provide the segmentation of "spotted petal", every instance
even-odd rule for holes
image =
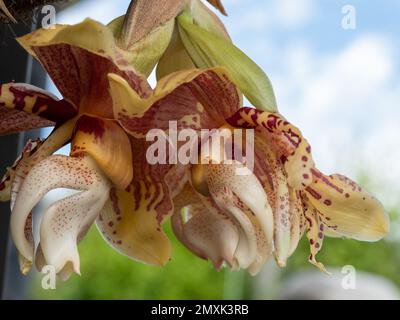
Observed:
[[[237,175],[237,169],[245,169],[241,164],[223,165],[225,164],[212,164],[207,166],[208,171],[207,176],[210,193],[218,206],[222,210],[234,221],[239,231],[239,240],[235,255],[237,267],[247,269],[252,275],[257,274],[267,259],[272,254],[273,248],[273,234],[274,224],[272,210],[268,200],[268,197],[256,176],[249,171],[247,175]]]
[[[225,118],[240,108],[241,102],[241,97],[228,75],[221,67],[212,69],[202,70],[195,69],[188,71],[177,72],[166,77],[159,81],[156,88],[148,98],[142,99],[129,85],[125,80],[115,74],[109,76],[114,109],[114,116],[126,130],[135,136],[144,137],[147,132],[154,128],[165,130],[169,129],[169,121],[177,120],[177,129],[190,128],[197,130],[202,129],[219,127],[225,123]]]
[[[146,96],[150,89],[146,79],[139,75],[119,53],[116,47],[114,37],[110,29],[103,25],[87,18],[84,22],[71,26],[58,25],[51,29],[41,29],[18,39],[21,45],[31,54],[40,61],[65,99],[83,111],[107,118],[112,118],[111,102],[107,77],[107,73],[115,73],[124,78],[139,96]]]
[[[32,154],[36,152],[37,149],[41,146],[43,142],[39,139],[34,141],[30,140],[26,144],[21,155],[17,159],[11,167],[7,168],[6,174],[5,174],[0,183],[0,201],[9,201],[11,198],[11,187],[14,181],[17,171],[21,166],[26,167]]]
[[[130,147],[130,142],[128,137],[120,126],[112,120],[107,120],[95,117],[84,115],[78,121],[76,125],[75,132],[71,147],[71,156],[76,156],[86,154],[90,155],[113,183],[118,187],[122,189],[126,188],[131,182],[133,176],[132,151]]]
[[[0,85],[0,135],[9,134],[32,129],[53,126],[57,123],[62,123],[75,116],[77,112],[73,106],[64,100],[59,100],[50,93],[28,84],[14,83]]]
[[[227,120],[233,127],[252,128],[256,128],[264,133],[264,137],[269,147],[275,151],[284,165],[287,176],[289,186],[298,190],[301,190],[312,182],[312,170],[315,165],[311,155],[311,148],[308,142],[302,135],[299,129],[291,124],[278,113],[263,112],[259,110],[251,108],[243,108]]]
[[[306,188],[307,196],[312,204],[321,213],[323,218],[330,229],[341,235],[363,241],[375,241],[379,240],[389,232],[389,221],[388,216],[380,202],[370,194],[353,181],[348,178],[338,174],[327,176],[315,169],[313,171],[313,183]]]
[[[324,236],[324,225],[320,218],[320,214],[316,208],[310,203],[306,196],[303,201],[305,202],[304,209],[304,214],[306,221],[307,230],[306,231],[306,235],[309,242],[310,247],[310,251],[309,262],[319,268],[323,272],[327,273],[326,269],[322,263],[317,261],[316,256],[320,251],[322,247]]]
[[[286,265],[286,260],[290,254],[291,240],[291,215],[289,202],[290,198],[289,189],[286,175],[282,164],[268,144],[264,139],[264,135],[256,131],[255,138],[255,147],[254,154],[256,158],[255,165],[255,173],[257,177],[262,184],[268,196],[268,200],[274,212],[274,239],[275,249],[274,253],[278,265],[282,267]]]
[[[87,157],[83,158],[73,158],[57,155],[51,156],[40,162],[31,169],[25,180],[17,197],[11,216],[11,231],[14,242],[22,256],[29,261],[33,261],[33,250],[32,243],[27,240],[24,233],[26,221],[33,208],[44,195],[52,189],[61,188],[70,188],[80,192],[56,202],[47,209],[41,221],[40,234],[41,247],[46,261],[55,267],[58,274],[67,264],[71,263],[75,272],[79,273],[79,256],[77,250],[77,242],[81,232],[86,231],[89,225],[93,223],[108,197],[109,182],[101,173],[93,160]]]
[[[131,138],[131,144],[133,159],[133,180],[126,190],[112,188],[110,192],[110,199],[102,211],[97,221],[97,225],[104,237],[115,249],[131,258],[153,265],[163,265],[168,262],[171,252],[170,242],[162,229],[163,224],[173,211],[172,200],[172,195],[168,186],[174,186],[178,189],[179,181],[183,178],[173,171],[171,166],[162,164],[152,165],[147,162],[146,151],[150,144],[144,140]],[[171,171],[174,176],[170,176]]]
[[[237,228],[233,221],[216,206],[211,200],[195,192],[189,182],[178,196],[174,198],[174,204],[175,212],[172,218],[172,224],[173,230],[178,239],[190,250],[199,257],[205,259],[210,259],[213,263],[216,269],[220,269],[225,261],[230,267],[238,267],[235,258],[235,253],[239,240],[239,233]],[[185,219],[184,215],[188,216]]]

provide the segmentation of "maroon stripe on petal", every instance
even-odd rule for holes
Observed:
[[[98,54],[93,53],[81,48],[65,44],[57,44],[55,45],[32,47],[35,53],[42,64],[65,99],[80,107],[81,111],[102,117],[113,118],[112,107],[112,103],[109,91],[109,83],[107,77],[109,73],[117,74],[125,79],[129,84],[139,95],[144,97],[150,90],[147,80],[135,72],[128,64],[124,64],[125,60],[116,53],[117,57],[115,61],[110,57],[108,58]]]
[[[29,114],[25,112],[16,110],[12,110],[8,109],[3,106],[0,106],[0,135],[6,135],[23,131],[45,127],[54,126],[55,124],[54,122],[47,120],[35,115]]]

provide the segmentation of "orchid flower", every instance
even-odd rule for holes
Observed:
[[[159,94],[167,83],[160,81],[153,95],[143,100],[120,76],[109,75],[115,118],[125,130],[138,139],[143,139],[153,127],[169,132],[169,121],[177,121],[176,130],[228,129],[228,139],[234,130],[254,129],[254,145],[255,167],[245,175],[237,174],[237,169],[246,169],[245,162],[222,163],[218,161],[219,150],[217,144],[209,156],[210,161],[184,165],[178,164],[164,175],[171,192],[167,194],[157,192],[157,181],[149,177],[147,184],[161,197],[169,197],[175,206],[172,221],[173,229],[178,239],[197,256],[211,260],[218,270],[225,263],[234,270],[245,269],[251,274],[257,274],[269,257],[274,256],[279,266],[283,267],[296,248],[300,239],[305,231],[310,244],[310,262],[325,271],[324,265],[316,260],[316,255],[321,249],[324,236],[346,237],[364,241],[377,241],[389,232],[389,221],[386,213],[380,202],[350,179],[338,174],[326,176],[317,169],[312,158],[311,147],[300,131],[277,112],[262,111],[254,108],[242,108],[241,92],[235,87],[231,76],[221,68],[214,68],[202,73],[198,71],[187,71],[187,75],[196,85],[180,87],[165,97]],[[201,149],[201,141],[193,140],[196,145],[192,149]],[[206,84],[207,90],[199,92],[200,83]],[[170,78],[176,77],[181,74],[170,74]]]
[[[186,87],[196,87],[199,94],[225,85],[223,73],[214,84],[203,83],[200,79],[208,79],[211,70],[194,70],[191,77],[184,71],[161,80],[163,88],[153,92],[145,79],[125,60],[109,28],[88,18],[82,23],[71,26],[60,25],[52,29],[41,29],[18,39],[21,45],[43,65],[64,98],[59,100],[48,92],[27,84],[9,83],[0,86],[0,135],[8,134],[30,129],[55,126],[54,130],[45,141],[29,141],[18,161],[7,172],[0,184],[0,200],[5,201],[11,200],[11,231],[13,240],[20,254],[22,272],[27,273],[34,262],[39,269],[45,264],[53,265],[61,278],[68,278],[71,272],[80,273],[79,258],[77,246],[95,220],[106,240],[115,248],[126,255],[149,264],[162,265],[168,261],[170,254],[170,243],[160,227],[173,209],[169,198],[166,176],[175,181],[174,172],[169,166],[144,166],[146,141],[132,137],[120,126],[113,113],[113,100],[125,101],[124,97],[112,97],[113,92],[109,83],[113,77],[118,77],[142,99],[166,96],[165,103],[170,103],[168,95],[184,95]],[[32,210],[45,194],[55,188],[67,188],[78,191],[71,196],[56,202],[47,209],[40,219],[39,240],[34,235],[32,220],[40,218],[32,215]],[[70,157],[52,154],[70,141],[71,145]],[[230,90],[237,91],[231,83]],[[191,99],[197,99],[194,92]]]
[[[178,32],[158,64],[157,69],[159,75],[168,74],[167,78],[176,78],[186,72],[188,80],[209,85],[207,92],[197,93],[198,87],[185,88],[186,94],[180,94],[181,87],[164,98],[163,92],[167,87],[164,79],[160,81],[152,96],[144,99],[137,95],[120,76],[109,75],[114,109],[114,116],[125,130],[138,139],[144,139],[152,127],[168,131],[169,121],[177,121],[177,131],[188,128],[197,130],[230,128],[244,131],[249,128],[255,131],[254,152],[256,161],[254,171],[244,176],[236,175],[237,169],[245,168],[245,163],[236,162],[231,164],[218,163],[218,150],[211,157],[209,164],[187,165],[177,164],[169,171],[164,171],[170,193],[163,192],[160,196],[170,198],[174,208],[172,223],[176,236],[194,253],[202,258],[210,259],[218,269],[225,263],[235,269],[244,268],[255,275],[272,254],[280,266],[285,266],[288,258],[294,252],[301,237],[305,231],[310,243],[310,262],[325,271],[324,266],[315,259],[321,248],[324,235],[333,236],[342,236],[369,241],[377,241],[390,230],[387,215],[379,202],[351,180],[339,175],[325,176],[314,165],[310,146],[299,130],[288,122],[278,111],[272,87],[265,73],[242,52],[230,42],[225,29],[216,27],[215,18],[209,19],[210,25],[202,23],[193,7],[202,3],[198,1],[192,1],[191,6],[176,17]],[[242,108],[242,92],[256,108]],[[194,66],[207,70],[207,77],[195,70],[189,69]],[[175,74],[175,70],[187,70]],[[221,80],[223,85],[215,87]],[[201,148],[201,143],[193,149]]]
[[[0,86],[0,135],[36,128],[56,126],[51,135],[44,141],[30,141],[15,164],[9,168],[0,185],[0,200],[11,200],[11,233],[21,258],[21,270],[25,274],[34,262],[38,269],[47,264],[53,265],[64,280],[73,272],[80,273],[77,245],[95,221],[107,242],[124,255],[151,265],[163,265],[170,260],[171,245],[161,226],[171,217],[176,236],[197,256],[211,260],[218,269],[225,263],[235,269],[246,269],[252,274],[256,274],[268,258],[274,255],[279,265],[284,266],[305,230],[311,246],[310,261],[323,269],[315,257],[321,248],[323,235],[352,237],[360,240],[375,241],[387,233],[389,227],[386,213],[378,201],[347,178],[337,175],[325,176],[315,168],[310,147],[299,131],[278,113],[271,85],[263,71],[229,41],[221,24],[216,24],[215,16],[199,0],[173,1],[138,0],[132,4],[127,17],[115,20],[108,27],[88,19],[75,26],[57,26],[53,29],[40,30],[18,39],[22,46],[42,64],[63,96],[62,101],[38,88],[25,84],[8,83]],[[158,128],[166,131],[171,120],[177,120],[177,129],[189,128],[193,130],[228,128],[228,132],[251,129],[255,132],[255,168],[246,175],[235,175],[237,169],[246,169],[246,164],[239,161],[228,164],[215,163],[216,154],[212,153],[209,164],[150,164],[147,156],[151,143],[145,138],[151,129]],[[56,188],[70,188],[78,192],[52,204],[40,218],[39,237],[34,237],[32,210],[47,192]],[[145,78],[157,62],[160,79],[155,90],[151,89]],[[71,147],[70,157],[52,154],[70,141]],[[257,108],[242,108],[242,92]],[[192,63],[180,65],[176,57],[185,57]],[[156,4],[166,7],[162,14],[157,16]],[[221,1],[208,1],[221,9]]]

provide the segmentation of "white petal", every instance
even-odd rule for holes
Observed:
[[[247,175],[243,175],[245,168],[239,162],[231,165],[208,165],[208,185],[211,194],[218,206],[231,216],[236,223],[240,231],[239,243],[235,254],[239,267],[247,269],[252,274],[256,274],[271,254],[273,250],[273,242],[274,226],[272,210],[263,187],[257,178],[252,172],[248,171]]]
[[[88,225],[92,223],[108,198],[109,185],[108,181],[99,170],[94,161],[89,158],[73,158],[57,155],[48,157],[33,167],[25,179],[18,194],[11,216],[11,229],[13,240],[19,251],[26,259],[32,261],[33,255],[33,248],[31,243],[25,238],[24,231],[27,217],[34,207],[46,193],[53,189],[60,188],[67,188],[81,191],[73,196],[63,199],[53,204],[46,212],[41,223],[41,245],[46,262],[55,266],[57,272],[61,271],[68,261],[73,263],[75,271],[79,273],[79,258],[76,247],[78,237],[80,232],[87,230]]]

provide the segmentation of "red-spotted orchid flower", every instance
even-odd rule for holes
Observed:
[[[11,229],[13,238],[21,257],[21,270],[26,273],[34,261],[39,269],[46,264],[52,264],[60,276],[66,279],[72,271],[79,273],[79,257],[77,245],[94,221],[106,239],[115,249],[132,258],[154,265],[164,265],[171,256],[171,245],[161,226],[170,217],[176,235],[195,255],[212,261],[218,269],[225,262],[234,269],[244,268],[254,275],[273,254],[282,267],[294,251],[305,229],[310,242],[311,251],[310,261],[323,269],[315,257],[321,247],[324,234],[331,236],[341,235],[367,241],[379,240],[388,230],[387,217],[380,203],[350,180],[339,175],[325,176],[316,169],[312,159],[310,147],[299,131],[278,113],[271,85],[264,72],[230,42],[223,26],[200,0],[137,0],[131,5],[127,20],[117,19],[107,27],[90,20],[74,26],[57,26],[53,29],[40,30],[19,39],[24,48],[42,63],[63,96],[61,101],[43,90],[24,84],[11,83],[0,86],[0,134],[55,125],[53,133],[44,141],[30,141],[20,157],[8,171],[0,185],[0,200],[11,200]],[[177,123],[176,130],[191,129],[197,134],[206,129],[225,129],[228,141],[237,129],[245,136],[249,130],[254,133],[254,168],[241,175],[236,172],[246,168],[245,162],[218,163],[219,146],[213,146],[205,164],[178,163],[152,164],[148,156],[152,146],[147,134],[155,127],[166,132],[174,119]],[[40,238],[34,239],[32,229],[32,209],[47,192],[56,188],[70,188],[78,192],[51,205],[40,220]],[[156,88],[152,91],[145,78],[157,62],[159,81]],[[70,157],[52,154],[70,141],[71,145]],[[242,92],[257,108],[242,108]],[[194,142],[190,148],[201,149],[201,142]],[[213,5],[222,8],[220,1],[210,1]],[[166,8],[160,15],[156,4]]]
[[[112,104],[114,100],[129,103],[128,97],[118,96],[112,97],[109,80],[117,76],[141,99],[159,100],[160,105],[175,103],[175,99],[188,100],[195,104],[199,96],[224,90],[237,91],[222,71],[196,70],[189,74],[181,72],[161,80],[162,87],[153,92],[145,79],[128,63],[109,28],[88,18],[82,23],[72,26],[57,25],[54,29],[41,29],[18,39],[21,45],[42,64],[63,96],[62,101],[45,91],[27,84],[9,83],[0,86],[0,134],[4,135],[30,129],[55,126],[54,130],[45,141],[29,141],[21,156],[7,172],[0,184],[0,200],[5,201],[11,200],[11,233],[20,255],[22,272],[27,273],[34,262],[39,269],[46,264],[53,265],[60,276],[66,279],[72,271],[79,273],[79,257],[77,246],[95,220],[107,241],[121,253],[149,264],[162,265],[168,261],[170,254],[170,244],[160,225],[172,211],[166,177],[172,181],[176,181],[175,173],[170,166],[146,166],[144,162],[146,141],[135,138],[126,133],[114,117]],[[32,220],[39,218],[32,215],[33,208],[47,192],[57,188],[70,188],[78,192],[51,205],[40,220],[39,242],[33,235]],[[71,147],[70,157],[52,154],[70,141]]]
[[[240,268],[246,269],[252,274],[257,274],[268,258],[274,256],[279,266],[285,266],[287,259],[295,250],[304,232],[309,240],[311,253],[309,261],[324,271],[324,266],[315,259],[321,249],[324,236],[341,236],[366,241],[378,241],[389,231],[388,218],[380,202],[348,178],[340,175],[326,176],[315,167],[310,146],[299,130],[277,112],[262,111],[252,108],[241,108],[241,93],[233,86],[232,77],[221,68],[201,72],[197,71],[187,71],[187,79],[193,79],[190,85],[184,86],[164,97],[161,93],[168,85],[165,79],[159,83],[152,96],[142,99],[120,76],[110,75],[110,83],[114,106],[114,115],[124,129],[139,140],[144,139],[153,128],[158,128],[171,135],[170,121],[175,121],[174,130],[192,129],[199,133],[205,129],[224,129],[230,145],[234,148],[241,148],[240,155],[245,147],[231,138],[238,129],[244,137],[251,128],[254,135],[253,149],[255,162],[253,170],[248,170],[246,174],[238,174],[238,169],[245,169],[246,161],[221,162],[219,156],[221,144],[211,142],[211,151],[208,155],[208,161],[184,164],[179,162],[169,171],[164,171],[165,176],[149,177],[136,196],[160,201],[164,197],[169,197],[175,206],[172,221],[173,229],[178,239],[197,256],[211,260],[217,269],[225,263],[236,270]],[[195,143],[189,150],[202,149],[202,139],[189,139],[188,144]],[[167,195],[158,185],[161,179],[166,180],[171,192]],[[143,158],[143,172],[152,172]],[[207,83],[207,91],[199,91],[200,83]],[[158,147],[148,153],[158,155],[162,149]],[[171,74],[168,79],[173,79],[180,74]],[[201,150],[197,156],[202,157]]]

